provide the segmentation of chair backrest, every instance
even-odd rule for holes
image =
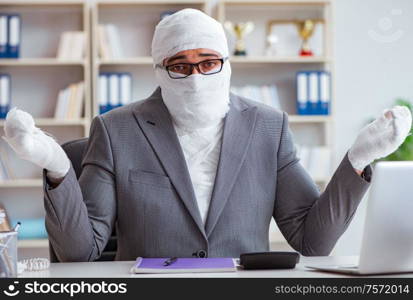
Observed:
[[[61,145],[70,160],[72,164],[77,178],[79,178],[82,171],[82,162],[87,146],[88,142],[88,138],[82,138],[67,142]],[[114,260],[116,254],[117,248],[117,242],[116,229],[114,228],[111,236],[108,242],[103,251],[101,257],[96,261],[110,261]],[[59,262],[59,261],[50,243],[49,244],[49,253],[51,262]]]

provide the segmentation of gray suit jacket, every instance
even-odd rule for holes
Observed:
[[[281,231],[291,246],[304,255],[328,255],[338,239],[346,229],[370,183],[355,173],[346,154],[325,190],[321,195],[316,185],[301,165],[297,157],[286,113],[235,95],[231,93],[230,109],[225,120],[222,146],[215,184],[205,227],[202,222],[184,157],[168,111],[162,100],[159,86],[150,97],[140,102],[135,102],[94,118],[92,123],[88,147],[82,163],[83,169],[78,181],[72,166],[62,182],[55,188],[51,188],[44,177],[46,220],[46,227],[52,245],[60,261],[92,261],[100,256],[113,230],[113,226],[117,226],[118,242],[117,260],[134,260],[137,256],[150,257],[189,257],[203,249],[209,257],[238,257],[242,252],[269,251],[268,237],[270,220],[274,217]],[[371,174],[371,169],[369,165],[364,171]]]

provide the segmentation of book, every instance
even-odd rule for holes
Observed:
[[[107,24],[105,27],[106,31],[107,39],[110,51],[109,51],[112,59],[118,59],[123,57],[121,46],[120,37],[118,30],[116,26],[112,24]]]
[[[85,33],[81,31],[77,31],[72,33],[72,49],[70,58],[76,60],[80,60],[84,57],[85,47]]]
[[[80,82],[76,84],[76,92],[73,105],[72,113],[73,114],[68,116],[71,118],[81,118],[83,110],[82,111],[83,106],[84,94],[84,82]]]
[[[173,263],[167,266],[164,266],[164,262],[169,258],[146,258],[138,257],[135,262],[130,271],[132,273],[194,273],[213,272],[211,273],[220,272],[236,272],[236,265],[233,258],[179,258]]]
[[[69,119],[73,118],[74,114],[74,110],[76,105],[77,96],[76,98],[77,90],[77,84],[72,84],[70,85],[69,86],[70,93],[69,95],[68,110],[66,116],[66,118],[70,118]]]
[[[64,59],[68,56],[68,54],[70,51],[70,42],[71,32],[63,32],[60,36],[60,37],[57,54],[57,59],[63,60]]]
[[[124,56],[122,50],[120,36],[118,28],[112,24],[99,24],[98,27],[97,41],[98,43],[98,50],[99,56],[103,59],[118,59]]]
[[[110,58],[108,42],[106,33],[105,26],[105,25],[100,24],[102,25],[98,25],[97,35],[98,45],[98,53],[101,59],[108,59]]]
[[[56,104],[54,117],[60,119],[64,118],[66,113],[65,110],[67,105],[66,100],[67,102],[68,90],[66,89],[59,91],[57,102]]]
[[[56,56],[58,60],[79,60],[84,57],[85,47],[85,33],[82,31],[68,31],[62,33],[60,37],[57,54]]]
[[[84,96],[84,84],[85,83],[81,82],[71,84],[66,88],[59,91],[58,96],[56,103],[54,117],[58,119],[78,119],[82,117],[83,110]]]

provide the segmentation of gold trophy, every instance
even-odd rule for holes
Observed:
[[[279,43],[278,38],[275,34],[273,30],[273,26],[289,24],[295,24],[296,28],[297,28],[297,32],[302,41],[301,47],[299,51],[300,56],[314,56],[312,49],[310,48],[309,41],[313,35],[317,24],[325,22],[321,19],[308,19],[306,20],[269,20],[267,24],[267,49],[268,55],[273,55],[275,43],[281,44]]]
[[[236,41],[235,48],[233,55],[238,56],[245,56],[247,55],[247,51],[246,51],[244,39],[246,35],[248,35],[254,28],[254,23],[252,22],[238,23],[233,23],[229,21],[224,22],[224,26],[230,33],[236,37]]]
[[[299,34],[302,39],[302,44],[299,55],[302,56],[313,56],[313,53],[309,45],[309,40],[313,34],[316,24],[322,22],[322,20],[314,20],[306,19],[308,20],[299,21],[295,21],[297,28]]]

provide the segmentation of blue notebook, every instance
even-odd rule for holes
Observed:
[[[178,258],[175,262],[168,266],[164,266],[164,262],[169,258],[146,258],[138,257],[134,265],[131,269],[131,273],[187,273],[210,272],[236,272],[236,265],[233,258]]]

